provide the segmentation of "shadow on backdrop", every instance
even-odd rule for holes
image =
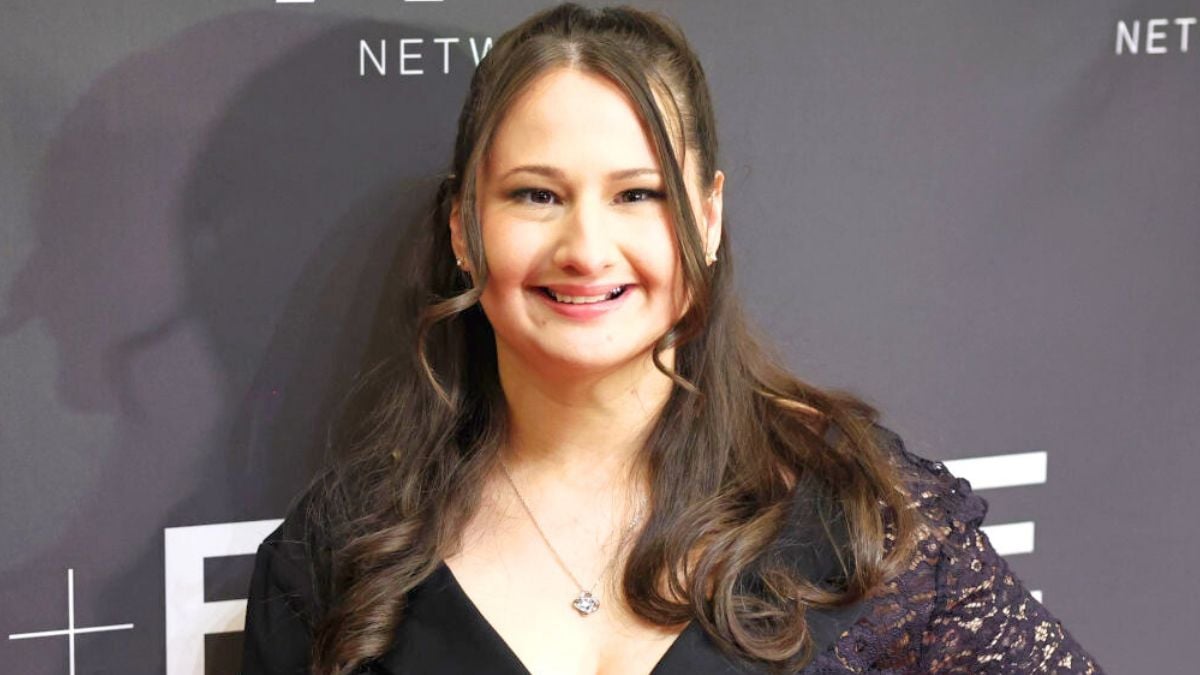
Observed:
[[[133,622],[133,630],[78,636],[76,656],[83,672],[161,673],[165,671],[163,527],[278,518],[325,457],[329,422],[361,366],[386,353],[406,354],[413,298],[406,274],[425,237],[423,221],[440,174],[448,167],[457,114],[475,61],[469,49],[455,52],[449,75],[430,57],[423,76],[378,75],[358,76],[358,40],[388,40],[393,60],[399,36],[432,39],[431,29],[334,16],[258,11],[229,15],[193,27],[149,51],[136,54],[107,71],[78,102],[56,135],[36,182],[33,219],[37,246],[13,284],[0,334],[8,335],[32,320],[41,322],[58,356],[57,412],[107,416],[113,432],[81,453],[56,450],[52,441],[28,459],[54,475],[54,485],[27,485],[26,512],[4,519],[48,534],[0,554],[4,606],[30,608],[8,632],[61,628],[64,568],[76,567],[76,626]],[[5,659],[30,675],[66,673],[67,647],[58,638],[9,642]],[[206,578],[206,601],[243,596],[251,562],[243,556]],[[240,634],[208,637],[206,673],[237,673],[240,668]]]

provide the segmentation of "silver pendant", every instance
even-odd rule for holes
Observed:
[[[581,615],[586,616],[596,612],[599,608],[599,602],[589,591],[581,591],[580,595],[572,603],[575,609],[581,613]]]

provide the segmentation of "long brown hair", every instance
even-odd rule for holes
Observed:
[[[480,490],[508,428],[497,371],[494,334],[477,303],[489,276],[475,202],[476,173],[504,111],[536,76],[563,66],[602,75],[622,89],[645,124],[665,178],[668,209],[691,302],[685,317],[654,345],[654,363],[675,383],[639,454],[651,487],[649,518],[632,546],[621,577],[622,591],[633,612],[658,625],[675,626],[693,619],[727,652],[784,669],[797,670],[814,657],[804,609],[842,606],[868,596],[907,561],[918,517],[907,505],[898,466],[888,461],[873,430],[878,412],[848,392],[820,389],[791,375],[745,318],[734,292],[730,227],[723,227],[720,263],[707,266],[687,191],[682,154],[694,152],[702,189],[710,191],[718,159],[715,122],[704,71],[680,30],[661,16],[629,8],[590,9],[567,3],[534,15],[501,37],[475,71],[459,121],[452,166],[439,188],[421,236],[407,244],[417,251],[410,304],[388,304],[380,310],[415,323],[415,349],[380,360],[363,379],[358,392],[366,407],[340,442],[343,455],[317,478],[307,512],[327,538],[319,579],[321,600],[312,657],[314,674],[342,675],[385,652],[406,608],[406,595],[459,546],[460,534],[480,504]],[[834,507],[821,515],[829,532],[837,520],[847,536],[835,544],[845,572],[835,586],[802,577],[795,568],[763,554],[779,535],[800,478],[807,489],[826,490]],[[458,201],[473,278],[454,265],[447,218]],[[752,566],[761,583],[753,594],[737,581]],[[659,354],[674,347],[674,367],[666,367]]]

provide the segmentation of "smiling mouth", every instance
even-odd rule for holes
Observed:
[[[556,293],[547,287],[537,287],[545,295],[556,302],[563,304],[581,305],[592,304],[609,301],[621,296],[627,289],[629,285],[622,285],[605,294],[589,296],[573,296]]]

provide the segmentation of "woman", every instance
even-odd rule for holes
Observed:
[[[1100,672],[1091,658],[1021,585],[978,529],[987,504],[942,466],[908,453],[867,404],[845,393],[824,391],[792,377],[749,330],[734,296],[712,107],[702,69],[679,30],[659,17],[627,9],[593,10],[565,5],[538,14],[501,37],[475,73],[459,124],[453,167],[437,195],[421,277],[428,304],[421,312],[413,377],[379,368],[378,401],[345,458],[324,472],[259,550],[247,611],[245,673],[405,673]]]

